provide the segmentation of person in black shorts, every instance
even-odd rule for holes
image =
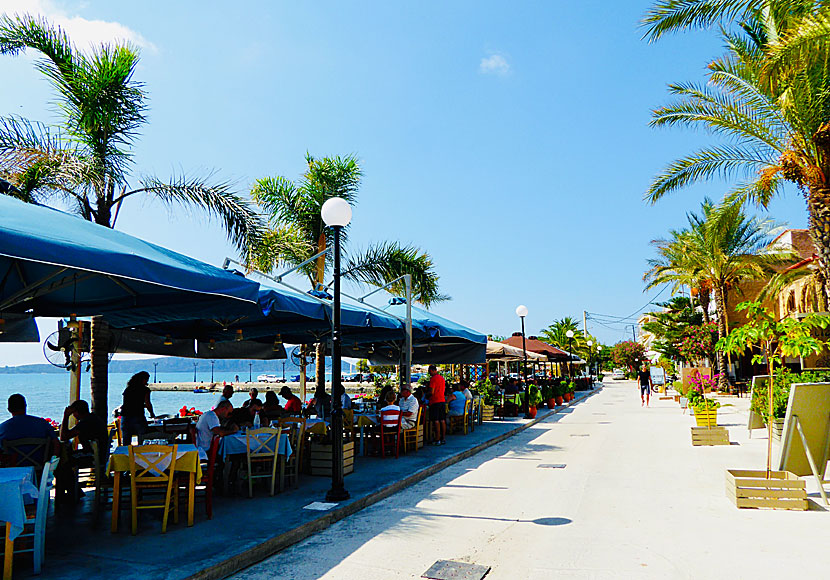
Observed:
[[[650,394],[652,388],[653,388],[651,376],[648,364],[645,363],[638,374],[638,383],[640,388],[641,400],[641,405],[649,406]]]

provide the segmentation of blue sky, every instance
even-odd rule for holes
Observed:
[[[649,241],[684,223],[686,210],[695,209],[704,195],[720,199],[727,184],[696,186],[649,207],[641,198],[656,171],[703,141],[706,136],[648,128],[650,110],[667,101],[666,83],[702,79],[706,64],[722,50],[708,33],[681,34],[651,45],[642,40],[638,22],[649,1],[518,2],[460,1],[450,2],[211,2],[4,0],[1,10],[41,12],[66,27],[79,46],[118,35],[141,47],[142,59],[137,75],[149,93],[150,119],[135,147],[136,173],[215,172],[247,192],[254,179],[271,175],[300,176],[306,150],[316,156],[356,154],[366,173],[352,222],[351,243],[360,248],[373,241],[397,239],[429,251],[441,277],[441,289],[454,299],[433,308],[437,313],[484,332],[508,335],[519,327],[515,306],[528,306],[527,328],[530,335],[565,315],[581,318],[583,310],[625,317],[643,307],[656,293],[644,294],[641,278],[651,251]],[[124,207],[117,228],[216,265],[233,252],[220,229],[200,215],[135,199]],[[28,57],[0,57],[0,114],[54,122],[51,88]],[[772,204],[773,216],[801,228],[807,223],[803,199],[791,194]],[[40,362],[39,346],[3,347],[0,364]],[[621,327],[605,328],[589,321],[589,330],[609,344],[631,334]]]

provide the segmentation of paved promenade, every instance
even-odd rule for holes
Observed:
[[[766,435],[758,430],[750,440],[745,427],[747,399],[725,399],[718,423],[729,426],[732,446],[691,447],[689,428],[694,421],[672,401],[652,400],[652,408],[642,408],[633,382],[611,382],[597,395],[344,520],[234,577],[241,579],[370,579],[419,578],[436,560],[455,560],[493,567],[486,580],[569,578],[745,578],[754,580],[780,577],[825,578],[830,576],[830,513],[819,507],[815,485],[807,481],[813,502],[810,512],[737,510],[724,494],[724,469],[765,467]]]

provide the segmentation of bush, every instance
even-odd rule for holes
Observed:
[[[529,406],[537,407],[543,401],[541,392],[540,388],[536,385],[530,385],[528,390],[529,396],[528,402]]]
[[[794,383],[830,382],[830,371],[806,371],[798,373],[786,369],[776,371],[773,386],[773,419],[782,419],[786,416],[790,387]],[[766,422],[769,418],[767,391],[766,384],[763,388],[753,390],[750,409],[763,417]]]

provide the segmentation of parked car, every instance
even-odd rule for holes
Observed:
[[[622,369],[617,368],[613,370],[612,378],[616,380],[621,380],[625,379],[625,371]]]

